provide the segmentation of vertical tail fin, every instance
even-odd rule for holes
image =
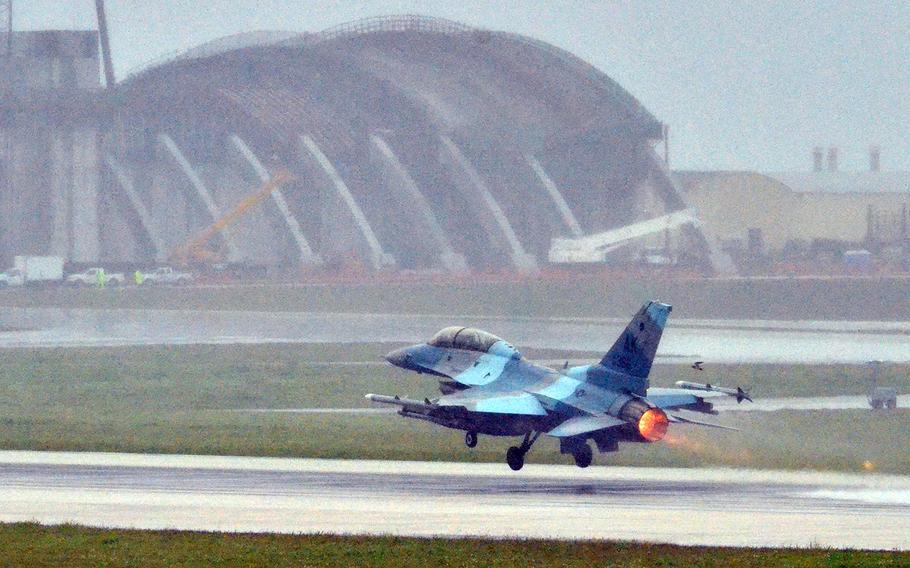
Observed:
[[[669,315],[672,310],[672,306],[654,301],[645,304],[637,313],[613,346],[600,362],[601,365],[617,370],[637,378],[647,379],[655,356],[656,351]]]

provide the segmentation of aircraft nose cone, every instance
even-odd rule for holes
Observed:
[[[385,357],[386,360],[393,365],[401,367],[405,365],[409,354],[407,348],[402,348],[389,352]]]

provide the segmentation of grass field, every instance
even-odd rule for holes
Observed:
[[[390,415],[255,413],[234,411],[255,408],[322,408],[368,406],[362,395],[367,392],[396,393],[414,397],[437,396],[435,380],[394,369],[378,359],[393,345],[371,344],[363,345],[288,345],[145,347],[129,348],[6,350],[0,378],[0,448],[385,459],[500,461],[513,440],[483,437],[475,450],[464,448],[461,433]],[[895,412],[845,411],[730,413],[711,419],[742,428],[742,433],[692,427],[673,428],[667,441],[652,445],[627,444],[617,453],[598,456],[596,463],[673,466],[718,465],[763,468],[861,470],[866,461],[879,471],[901,473],[910,470],[910,452],[904,438],[910,411],[902,409]],[[813,367],[763,365],[708,368],[698,379],[752,385],[755,396],[863,393],[867,370],[862,366]],[[543,439],[528,456],[529,462],[567,462],[551,440]],[[670,384],[677,378],[692,379],[688,366],[656,366],[655,384]],[[895,366],[885,369],[885,379],[907,391],[910,368]],[[559,355],[553,352],[530,355]]]
[[[658,278],[611,278],[577,275],[559,280],[531,280],[512,282],[487,282],[469,279],[437,283],[384,281],[381,277],[361,284],[239,285],[217,287],[70,289],[0,289],[1,306],[190,309],[211,310],[324,311],[363,313],[413,313],[556,317],[629,317],[646,299],[660,299],[675,305],[674,317],[849,320],[910,320],[910,278],[818,279],[775,279],[687,280]]]
[[[134,531],[95,529],[72,526],[45,527],[32,524],[0,525],[0,565],[39,567],[130,566],[142,567],[245,566],[300,566],[325,567],[380,566],[385,568],[439,566],[547,567],[552,566],[582,567],[599,566],[659,567],[689,566],[737,568],[772,566],[801,567],[910,566],[910,553],[811,549],[744,549],[713,547],[694,547],[624,542],[575,542],[532,540],[432,539],[389,537],[366,537],[199,533],[171,531]]]

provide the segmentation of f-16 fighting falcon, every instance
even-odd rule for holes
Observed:
[[[670,305],[652,301],[642,307],[606,355],[598,363],[556,370],[525,360],[515,347],[494,335],[477,329],[461,327],[445,327],[427,342],[391,352],[385,358],[397,367],[438,377],[442,396],[436,399],[410,400],[396,396],[366,395],[371,401],[399,406],[399,415],[465,431],[465,444],[472,448],[476,446],[479,434],[498,436],[524,436],[522,444],[508,448],[506,460],[512,470],[521,470],[525,456],[542,433],[560,440],[560,453],[572,455],[577,466],[584,468],[591,464],[593,457],[590,439],[601,453],[616,451],[620,442],[653,443],[665,438],[670,422],[730,429],[724,426],[703,422],[682,416],[678,411],[683,410],[711,414],[717,413],[705,399],[714,396],[733,396],[739,401],[751,400],[745,391],[679,380],[677,389],[649,388],[648,377],[663,330],[672,309]]]

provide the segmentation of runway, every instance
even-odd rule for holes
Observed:
[[[0,521],[73,522],[92,526],[265,532],[523,537],[570,539],[627,539],[686,544],[749,546],[820,546],[910,550],[910,477],[707,469],[666,469],[527,465],[521,472],[513,473],[503,464],[471,464],[73,453],[0,452]]]
[[[546,348],[598,352],[607,351],[626,324],[628,319],[536,318],[428,315],[159,310],[108,310],[44,308],[4,308],[0,314],[0,323],[9,330],[0,332],[0,347],[76,347],[192,344],[416,342],[426,340],[442,327],[459,324],[482,327],[522,348]],[[659,362],[703,360],[715,363],[860,363],[875,359],[894,362],[910,362],[910,324],[890,322],[787,322],[763,320],[706,320],[671,318],[658,354]]]

